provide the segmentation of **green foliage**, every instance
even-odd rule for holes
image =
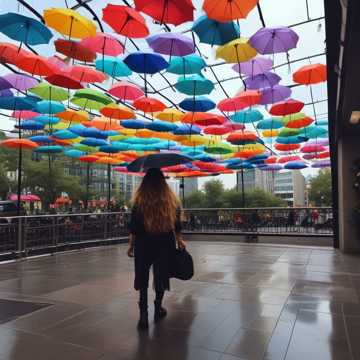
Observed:
[[[330,169],[321,169],[317,175],[310,180],[309,200],[316,206],[331,206],[332,202],[332,190],[331,173]]]
[[[188,208],[238,208],[243,207],[243,202],[242,193],[237,191],[236,189],[226,190],[220,180],[212,180],[205,183],[203,191],[195,191],[188,195],[185,200],[185,206]],[[265,207],[282,207],[286,206],[285,201],[275,196],[260,189],[255,189],[245,192],[245,207],[252,207],[256,208]]]

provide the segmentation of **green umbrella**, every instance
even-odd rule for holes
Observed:
[[[285,128],[281,130],[278,135],[280,137],[284,137],[295,136],[300,134],[300,129],[286,128]]]
[[[81,107],[85,109],[85,108],[90,109],[99,110],[103,107],[113,102],[113,100],[109,97],[103,93],[99,91],[91,89],[81,89],[76,91],[71,101],[72,103]]]
[[[213,83],[208,79],[198,74],[187,76],[188,77],[181,76],[175,85],[175,88],[180,92],[185,94],[194,96],[197,95],[203,95],[210,94],[214,88]]]
[[[29,90],[29,92],[33,93],[33,94],[37,95],[43,99],[48,100],[63,101],[67,99],[68,99],[68,92],[62,88],[46,83],[39,83],[39,84]]]
[[[205,147],[204,151],[207,153],[211,154],[215,154],[222,155],[229,154],[234,152],[234,148],[226,144],[223,144],[219,143],[221,144],[216,144]]]

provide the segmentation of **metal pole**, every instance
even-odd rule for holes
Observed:
[[[107,209],[110,210],[110,206],[111,192],[111,166],[109,163],[107,166],[107,176],[108,184],[107,201]]]
[[[21,195],[22,177],[22,146],[19,147],[18,162],[18,168],[17,195],[17,216],[20,216],[21,204]]]
[[[242,206],[244,209],[245,205],[245,196],[244,181],[244,171],[245,170],[241,169],[241,179],[242,195]]]
[[[86,193],[85,206],[85,210],[88,210],[89,193],[90,181],[90,163],[87,163],[86,172]]]
[[[182,199],[183,207],[185,207],[185,190],[184,177],[182,177],[181,180],[181,187]]]

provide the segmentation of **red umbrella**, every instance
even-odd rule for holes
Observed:
[[[12,114],[11,116],[14,118],[19,119],[29,119],[39,115],[39,113],[33,111],[27,110],[15,110]]]
[[[301,84],[308,85],[324,82],[327,80],[327,69],[325,65],[321,64],[314,64],[310,65],[307,65],[302,67],[295,72],[294,71],[293,78],[294,82]]]
[[[96,53],[103,54],[101,55],[118,56],[124,52],[124,46],[119,40],[112,36],[108,34],[99,32],[94,36],[83,39],[80,43],[81,45]]]
[[[289,99],[282,102],[277,103],[272,105],[269,111],[271,115],[278,116],[284,116],[300,112],[303,108],[304,107],[304,103],[300,101],[292,99]]]
[[[271,156],[269,157],[265,160],[263,161],[267,164],[272,164],[277,163],[278,159],[276,156]]]
[[[252,132],[248,131],[242,131],[240,132],[235,132],[229,135],[226,140],[231,143],[233,143],[235,144],[240,141],[256,141],[258,138],[256,134]]]
[[[32,54],[28,51],[23,49],[19,49],[19,47],[13,44],[9,43],[1,42],[0,45],[0,62],[3,63],[8,63],[15,64],[21,57]]]
[[[217,104],[217,108],[221,111],[225,112],[233,112],[241,110],[249,106],[246,103],[243,98],[237,97],[233,97],[235,98],[229,98],[222,100]]]
[[[149,35],[149,31],[144,18],[139,12],[132,8],[128,6],[108,4],[103,10],[103,20],[116,32],[127,37],[132,38],[141,38],[145,37]]]
[[[69,89],[79,89],[83,88],[83,85],[79,82],[70,76],[62,73],[56,73],[54,74],[46,77],[45,80],[49,82],[50,84],[58,86]]]
[[[66,70],[66,73],[69,73],[70,77],[80,82],[89,83],[102,82],[106,80],[107,79],[106,75],[102,72],[86,66],[74,65],[76,66],[72,66]]]
[[[83,155],[85,156],[81,156],[80,155],[79,160],[83,162],[92,163],[96,162],[99,158],[99,156],[93,155]]]
[[[231,132],[232,131],[230,127],[214,125],[206,127],[203,131],[205,133],[203,134],[215,135],[219,135],[221,136]]]
[[[47,61],[47,58],[33,54],[20,57],[18,61],[16,62],[16,66],[22,70],[27,72],[33,75],[46,76],[52,75],[53,73],[57,71],[57,68],[52,64]]]
[[[228,121],[224,123],[223,126],[227,127],[233,131],[240,130],[244,130],[246,126],[243,124],[231,123],[233,122]]]
[[[169,23],[175,25],[179,25],[187,21],[192,21],[194,18],[194,7],[191,0],[135,0],[135,6],[137,10],[145,13],[161,23]]]
[[[261,94],[258,90],[248,90],[246,91],[242,91],[237,94],[235,98],[241,100],[250,107],[251,106],[258,104],[260,102]]]
[[[61,53],[71,58],[81,61],[88,62],[92,62],[94,61],[96,57],[96,53],[84,46],[79,42],[68,40],[59,39],[54,42],[55,46],[57,52]]]
[[[280,163],[286,163],[292,161],[301,161],[301,157],[296,155],[291,155],[287,156],[283,156],[279,158],[277,162]],[[295,145],[294,143],[293,145]]]
[[[322,152],[326,150],[326,147],[322,146],[323,145],[319,145],[313,144],[315,145],[304,145],[300,150],[304,153],[313,153]]]
[[[137,86],[136,85],[129,82],[123,81],[121,81],[114,84],[109,91],[110,94],[118,98],[123,101],[128,100],[133,101],[139,98],[140,97],[144,96],[144,92]]]
[[[181,122],[190,124],[194,124],[202,126],[221,125],[227,120],[223,117],[216,114],[209,113],[203,112],[188,112],[182,117]]]
[[[284,144],[276,143],[275,145],[275,149],[281,151],[287,151],[296,150],[300,148],[302,146],[299,144]]]
[[[152,113],[164,110],[167,106],[160,101],[155,98],[147,97],[141,97],[143,98],[139,98],[133,102],[133,106],[137,109],[145,112],[149,112]]]
[[[214,163],[199,161],[193,161],[193,164],[203,171],[214,172],[221,172],[227,170],[227,168],[221,165]]]

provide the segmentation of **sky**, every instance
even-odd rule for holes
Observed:
[[[308,19],[305,0],[259,0],[262,10],[266,26],[277,26],[282,25],[287,26],[303,22]],[[325,23],[324,19],[293,27],[300,38],[297,48],[289,52],[291,61],[318,54],[323,54],[325,50]],[[275,69],[276,73],[282,78],[281,85],[293,85],[291,73],[295,71],[300,67],[312,63],[326,63],[325,54],[290,65],[291,69],[286,65]],[[314,102],[321,101],[314,106],[319,119],[327,119],[327,94],[326,83],[313,86]],[[249,37],[262,27],[256,7],[246,19],[239,21],[241,36]],[[51,7],[66,7],[66,0],[28,0],[26,1],[40,13],[45,9]],[[18,12],[25,15],[33,16],[27,9],[15,1],[0,0],[0,13],[11,12]],[[316,19],[324,16],[324,7],[323,0],[308,0],[309,12],[309,19]],[[102,9],[109,3],[123,5],[122,0],[93,0],[88,3],[101,19],[102,15]],[[311,101],[309,88],[303,86],[292,88],[292,98],[300,100],[307,104]],[[215,59],[215,49],[205,44],[199,44],[200,52],[206,57],[207,63],[212,64],[222,61]],[[230,78],[236,75],[229,64],[214,67],[217,77],[221,79]],[[242,87],[240,79],[225,81],[223,85],[230,96],[235,95]],[[37,51],[43,55],[50,56],[54,54],[54,47],[52,43],[49,45],[40,45],[35,47]],[[162,93],[176,102],[180,102],[185,96],[175,92],[170,88],[162,91]],[[162,89],[168,87],[167,83],[158,75],[150,77],[149,82],[156,85],[157,89]],[[226,98],[219,85],[215,85],[215,89],[211,94],[211,99],[216,102]],[[0,129],[7,130],[13,128],[13,122],[0,114]],[[235,174],[220,176],[226,187],[233,187],[235,183]],[[274,58],[274,65],[286,64],[286,54],[276,54]],[[171,26],[172,31],[183,32],[190,29],[192,23],[186,23],[176,27]],[[196,10],[195,19],[203,14],[201,8],[202,0],[193,0]],[[147,17],[150,33],[161,31],[160,26],[155,24]],[[314,117],[313,106],[308,104],[303,111],[308,115]],[[148,47],[145,40],[136,40],[141,49],[146,51]],[[114,34],[110,27],[102,22],[106,31],[122,40],[122,36]],[[167,77],[172,84],[176,81],[177,75],[167,74]],[[207,70],[204,74],[209,79],[216,82],[211,72]],[[7,69],[0,65],[0,76],[9,73]],[[303,172],[305,176],[314,174],[315,170],[307,169]],[[142,85],[142,80],[134,75],[131,79]],[[74,6],[77,2],[73,0],[67,0],[68,7]],[[82,8],[77,10],[84,15],[90,17],[89,13]],[[0,41],[10,41],[7,37],[0,33]],[[127,47],[129,52],[135,51],[127,41]],[[202,177],[199,181],[200,185],[208,179]],[[264,115],[268,116],[266,109],[261,108]],[[104,83],[106,88],[112,84],[108,80],[108,84]],[[53,31],[55,39],[60,36]]]

